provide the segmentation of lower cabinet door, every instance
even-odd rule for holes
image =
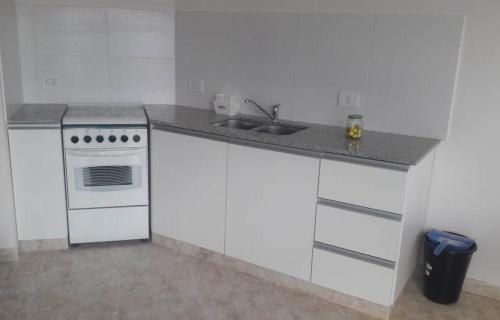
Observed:
[[[152,232],[222,253],[224,253],[225,216],[226,178],[227,143],[158,130],[152,130],[151,139]]]
[[[15,202],[16,220],[18,240],[60,239],[68,237],[64,173],[63,153],[60,129],[8,129],[9,138],[13,185]]]
[[[319,159],[248,147],[233,145],[229,145],[228,152],[227,214],[226,237],[226,254],[236,258],[305,280],[310,280],[315,209],[319,163]]]
[[[390,267],[379,265],[337,253],[315,248],[313,254],[312,273],[311,282],[340,292],[389,307],[392,303],[391,299],[394,274],[394,269]]]

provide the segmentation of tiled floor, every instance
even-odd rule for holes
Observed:
[[[21,254],[19,262],[0,264],[0,319],[74,320],[85,319],[101,320],[110,319],[182,319],[191,320],[204,319],[208,320],[241,319],[308,319],[369,320],[373,318],[327,302],[318,298],[301,294],[229,268],[202,261],[155,245],[134,243],[124,245],[84,246],[70,250]],[[500,320],[500,302],[470,294],[464,293],[459,304],[451,306],[441,306],[427,301],[421,294],[416,284],[412,283],[405,291],[394,311],[394,319],[461,319]]]

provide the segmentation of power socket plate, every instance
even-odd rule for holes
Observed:
[[[350,91],[344,91],[339,93],[338,98],[338,106],[344,108],[359,108],[360,94],[361,93]]]
[[[205,91],[204,90],[205,85],[204,80],[200,79],[190,79],[188,83],[188,90],[192,92],[197,92],[201,93]]]

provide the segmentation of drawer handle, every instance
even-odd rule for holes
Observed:
[[[314,248],[333,253],[341,255],[355,259],[388,268],[394,269],[395,265],[395,262],[376,257],[371,256],[357,252],[338,247],[320,242],[316,241],[314,243]]]
[[[391,212],[359,206],[342,202],[335,201],[322,198],[318,198],[317,204],[329,207],[344,209],[355,212],[379,217],[382,218],[396,221],[400,222],[402,218],[401,214],[396,214]]]

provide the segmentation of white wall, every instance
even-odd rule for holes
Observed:
[[[18,39],[16,8],[13,0],[2,0],[0,3],[0,41],[3,48],[2,51],[2,58],[1,62],[3,66],[4,75],[5,97],[7,105],[7,111],[9,115],[23,103],[20,57]]]
[[[175,4],[175,0],[139,0],[141,1],[133,0],[13,0],[17,3],[24,4],[70,6],[83,7],[113,8],[131,9],[148,10],[169,10],[174,8]]]
[[[174,10],[172,1],[165,1],[163,5],[153,10],[136,9],[141,3],[129,1],[120,2],[116,1],[39,1],[33,4],[22,1],[17,5],[23,84],[24,102],[53,103],[171,103],[175,102]],[[45,77],[57,79],[57,84],[53,87],[47,87],[43,81]],[[145,1],[144,7],[152,9],[157,7],[150,1]]]
[[[499,2],[496,0],[385,0],[283,0],[178,0],[176,3],[176,9],[183,11],[206,11],[229,12],[341,12],[364,13],[408,13],[415,14],[419,13],[432,14],[451,14],[492,13],[498,11]],[[51,1],[49,0],[37,0],[40,1]]]
[[[224,92],[253,98],[265,105],[281,103],[281,118],[332,125],[343,126],[348,113],[364,113],[366,127],[373,130],[439,138],[444,138],[447,134],[463,26],[463,15],[414,15],[327,13],[238,13],[178,11],[176,15],[176,75],[177,103],[209,109],[215,93]],[[353,91],[361,94],[360,109],[339,108],[337,104],[338,94],[343,91]],[[188,91],[188,82],[193,79],[205,80],[206,90],[202,93]],[[254,108],[244,106],[242,113],[258,114]]]
[[[15,7],[12,1],[0,1],[0,254],[5,249],[10,249],[17,248],[17,238],[15,220],[15,216],[11,178],[9,153],[6,123],[6,103],[14,105],[22,99],[20,91],[20,85],[19,67],[16,71],[16,58],[15,53],[17,46],[17,40],[15,36],[16,22]],[[5,93],[6,88],[10,90],[8,97]],[[8,258],[12,258],[12,256],[3,256],[2,259]],[[16,252],[12,250],[8,252]]]
[[[301,0],[294,1],[262,0],[213,0],[209,1],[195,0],[183,0],[175,4],[179,10],[209,11],[328,11],[361,13],[462,14],[466,15],[466,26],[448,139],[441,144],[437,151],[433,174],[427,221],[428,226],[452,230],[465,233],[477,239],[479,248],[472,261],[468,276],[500,286],[500,252],[498,245],[500,241],[500,200],[498,184],[500,180],[500,146],[496,130],[500,116],[500,2],[496,0]]]
[[[451,125],[450,139],[442,143],[436,156],[427,223],[429,227],[434,226],[467,234],[477,239],[479,247],[471,266],[470,277],[500,285],[500,189],[498,185],[500,178],[500,144],[497,133],[497,129],[500,118],[500,9],[494,13],[472,14],[468,15],[460,74],[458,83],[455,107]]]
[[[10,162],[5,113],[3,111],[5,108],[5,104],[3,86],[2,67],[0,64],[0,108],[3,110],[0,113],[0,249],[11,248],[17,248],[17,238],[13,197]],[[2,48],[0,45],[0,57]]]

